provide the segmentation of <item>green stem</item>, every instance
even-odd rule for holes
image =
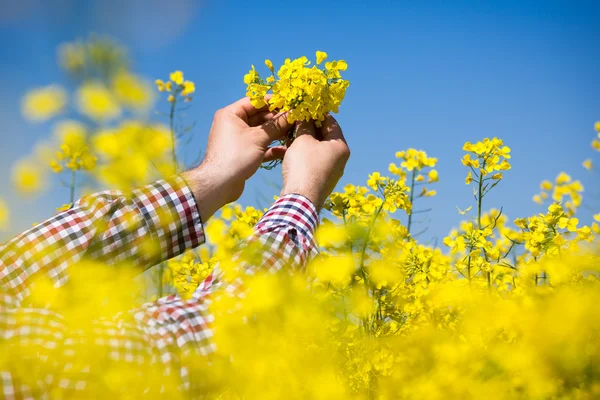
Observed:
[[[360,268],[361,273],[362,273],[366,284],[366,276],[364,273],[363,267],[366,250],[374,225],[383,207],[383,205],[385,201],[385,198],[384,201],[377,210],[375,215],[369,226],[365,240],[361,251]]]
[[[169,124],[171,136],[172,144],[172,161],[176,172],[178,168],[176,152],[176,145],[174,127],[174,119],[176,103],[176,95],[172,95],[174,96],[173,101],[171,104],[171,106],[169,118]]]
[[[408,215],[408,220],[407,227],[408,237],[410,237],[410,233],[412,222],[412,208],[414,196],[415,178],[416,171],[417,170],[413,169],[411,179],[410,195],[411,211]]]
[[[70,194],[70,203],[73,204],[75,199],[75,192],[76,176],[76,172],[73,168],[73,170],[71,170],[71,175]]]
[[[482,196],[483,178],[481,173],[480,171],[478,182],[478,229],[481,229],[481,223],[482,203]],[[485,169],[485,162],[484,160],[482,167],[482,169]]]
[[[478,182],[478,229],[480,230],[482,229],[481,216],[482,212],[483,182],[483,177],[481,171],[485,169],[486,163],[485,158],[482,164],[482,168],[480,171]],[[491,272],[487,272],[487,280],[488,290],[491,290]],[[488,257],[486,251],[482,248],[486,262],[489,262]]]

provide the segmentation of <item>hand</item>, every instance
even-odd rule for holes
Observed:
[[[212,126],[209,134],[205,157],[200,166],[183,174],[194,193],[202,219],[205,221],[224,205],[238,199],[243,191],[246,182],[258,169],[262,162],[283,158],[286,151],[286,146],[267,147],[275,140],[286,136],[291,127],[287,120],[287,114],[276,114],[269,112],[267,108],[255,109],[251,104],[249,98],[244,98],[216,112],[214,117]]]
[[[291,193],[301,194],[308,198],[315,206],[319,210],[343,174],[346,163],[350,155],[350,151],[339,125],[332,116],[328,114],[321,128],[316,128],[313,122],[301,122],[297,125],[296,138],[287,150],[282,166],[283,184],[282,196]]]

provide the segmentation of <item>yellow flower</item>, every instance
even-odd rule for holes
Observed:
[[[177,71],[171,73],[170,76],[170,80],[174,83],[178,85],[182,85],[184,81],[184,77],[182,71],[177,70]]]
[[[41,167],[29,160],[21,160],[14,165],[12,173],[12,180],[14,185],[19,192],[26,195],[32,195],[41,191],[44,187],[45,181]]]
[[[50,166],[52,170],[56,173],[59,173],[63,171],[63,166],[60,164],[55,160],[51,160],[50,162]],[[61,152],[60,154],[62,154]]]
[[[377,191],[379,187],[379,183],[383,181],[383,179],[380,174],[379,172],[375,172],[371,174],[370,174],[367,182],[367,186],[369,186],[372,190]]]
[[[587,170],[591,170],[593,166],[592,161],[592,160],[588,158],[589,159],[584,160],[582,164],[585,169]]]
[[[174,102],[175,98],[173,95],[169,95],[168,100],[167,98],[168,102]]]
[[[427,197],[432,197],[436,195],[437,193],[437,191],[435,190],[428,190],[425,188],[423,188],[420,194],[420,196]]]
[[[61,86],[55,85],[51,85],[46,87],[35,89],[28,92],[24,97],[22,101],[22,113],[25,118],[33,122],[42,122],[55,116],[63,110],[67,103],[67,96],[66,92]]]
[[[112,88],[117,98],[122,105],[136,111],[147,111],[153,106],[154,100],[154,96],[151,88],[149,84],[133,74],[122,72],[115,76],[112,83]]]
[[[428,183],[430,183],[437,182],[439,179],[437,170],[433,169],[428,172],[428,179],[429,177]]]
[[[540,183],[540,189],[542,190],[549,191],[551,190],[553,186],[551,182],[547,180],[545,180]]]
[[[465,179],[465,183],[466,185],[470,185],[473,181],[473,178],[472,173],[473,172],[469,171],[466,178]]]
[[[320,281],[329,282],[338,287],[342,287],[348,284],[351,279],[351,275],[356,268],[354,260],[351,254],[346,255],[318,257],[311,263],[310,270],[314,271],[313,273]]]
[[[246,85],[250,85],[256,83],[259,79],[259,75],[254,66],[253,64],[250,71],[244,76],[244,82]]]
[[[102,121],[111,120],[121,115],[121,109],[119,104],[111,92],[103,85],[99,83],[86,83],[77,90],[77,104],[80,111],[85,115],[97,121]]]
[[[60,207],[56,208],[56,211],[61,212],[69,210],[72,207],[73,203],[66,203],[68,204],[64,204]]]
[[[316,64],[319,65],[328,57],[327,53],[320,51],[316,51]]]
[[[187,96],[195,92],[195,86],[194,82],[190,81],[184,81],[183,84],[182,96]]]
[[[165,90],[165,83],[161,79],[157,79],[156,78],[155,83],[159,92],[161,92]]]
[[[594,129],[598,132],[600,133],[600,121],[597,121],[594,125]]]
[[[266,59],[265,62],[265,64],[269,70],[273,73],[274,73],[274,69],[272,61],[268,59]]]
[[[269,83],[273,83],[275,80],[274,76],[270,76],[266,78],[266,81]]]
[[[575,218],[561,217],[559,220],[558,224],[557,224],[559,228],[565,229],[566,227],[569,231],[573,232],[577,230],[577,225],[579,221],[577,218]]]
[[[571,181],[572,178],[567,174],[564,172],[560,172],[555,181],[557,185],[562,185]]]
[[[9,222],[9,211],[8,207],[6,203],[3,199],[0,198],[0,230],[6,230],[8,226]]]

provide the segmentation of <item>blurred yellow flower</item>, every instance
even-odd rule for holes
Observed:
[[[593,164],[591,159],[587,158],[589,159],[584,160],[582,164],[585,169],[587,170],[591,170],[593,168]]]
[[[428,172],[428,183],[431,183],[438,182],[439,178],[437,170],[433,169]]]
[[[77,99],[77,105],[81,113],[97,121],[106,121],[114,119],[121,115],[121,107],[113,94],[105,86],[100,83],[84,83],[78,90],[76,95]]]
[[[54,135],[57,140],[70,146],[74,148],[80,148],[85,145],[87,133],[87,129],[85,125],[78,121],[72,120],[64,120],[57,123],[54,128]]]
[[[58,50],[59,64],[66,70],[71,73],[78,73],[82,71],[85,66],[86,51],[84,43],[78,42],[73,42],[71,43],[66,43],[61,45]]]
[[[51,118],[61,112],[65,107],[67,103],[67,95],[65,90],[59,85],[51,85],[45,87],[32,90],[25,95],[22,101],[22,113],[25,118],[33,122],[42,122]]]
[[[8,228],[9,220],[9,215],[10,217],[8,206],[6,202],[1,198],[0,199],[0,230],[5,230]]]
[[[154,100],[153,92],[149,84],[131,73],[123,72],[116,75],[113,79],[112,88],[117,98],[122,105],[130,109],[142,112],[147,111],[153,106]]]
[[[553,187],[551,182],[547,180],[545,180],[540,183],[540,188],[541,190],[550,191],[552,188]]]
[[[33,195],[38,193],[44,188],[45,184],[42,168],[31,160],[24,159],[19,161],[13,166],[12,177],[13,184],[20,193],[27,195]]]
[[[183,84],[182,96],[186,96],[195,92],[195,86],[194,82],[188,81],[184,81]]]
[[[66,203],[68,204],[64,204],[60,207],[56,208],[56,211],[61,212],[69,210],[72,207],[73,203]]]

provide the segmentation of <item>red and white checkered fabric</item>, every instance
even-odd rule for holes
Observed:
[[[135,382],[147,382],[148,388],[136,388],[142,393],[167,390],[165,382],[171,382],[184,393],[198,390],[189,376],[190,369],[185,360],[190,353],[208,355],[214,351],[211,326],[214,318],[208,311],[208,305],[215,293],[222,291],[233,293],[240,291],[238,282],[227,283],[221,279],[218,266],[198,288],[191,299],[185,300],[175,295],[169,296],[108,320],[97,320],[84,330],[70,328],[62,315],[48,309],[21,307],[22,302],[30,293],[31,284],[41,276],[48,276],[58,288],[68,281],[70,271],[79,260],[90,258],[101,261],[111,268],[122,262],[132,263],[142,270],[204,243],[205,237],[197,206],[192,193],[182,178],[175,177],[169,181],[160,181],[135,190],[129,195],[116,191],[102,192],[84,197],[71,208],[19,235],[0,248],[0,350],[6,354],[0,356],[0,395],[6,399],[27,399],[50,398],[59,390],[61,396],[75,397],[94,392],[112,365],[126,365],[125,370],[144,378]],[[279,199],[260,220],[250,241],[262,243],[262,262],[258,265],[242,265],[250,273],[257,269],[276,271],[289,264],[301,268],[316,251],[313,235],[318,219],[314,205],[304,197],[299,195],[286,195]],[[31,365],[31,379],[23,379],[23,372],[11,369],[11,357],[19,357],[19,365]],[[159,247],[160,252],[146,252],[142,242],[150,239]],[[93,360],[83,354],[91,345],[95,348]],[[32,349],[26,354],[11,354],[11,349]]]

